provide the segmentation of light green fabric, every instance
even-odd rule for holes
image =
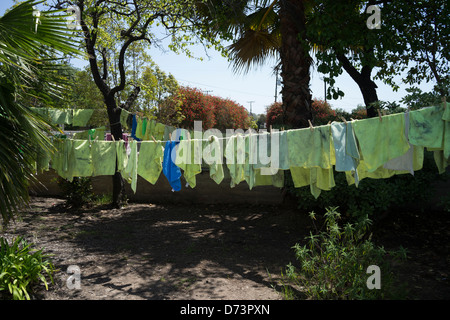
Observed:
[[[130,129],[127,121],[130,114],[127,110],[123,109],[121,109],[120,120],[120,122],[123,128],[125,128]]]
[[[66,124],[72,124],[73,118],[73,110],[71,109],[48,109],[48,113],[51,123],[56,124],[61,124],[59,125]]]
[[[316,199],[320,196],[322,190],[330,190],[335,186],[334,173],[332,168],[326,169],[319,167],[308,168],[300,167],[293,167],[291,166],[290,170],[293,182],[296,188],[304,187],[309,185],[311,193]]]
[[[254,186],[269,186],[271,185],[280,188],[284,187],[284,170],[278,170],[276,174],[270,175],[265,175],[261,174],[261,169],[255,169],[255,175]]]
[[[269,167],[277,169],[288,170],[289,168],[289,149],[287,137],[287,131],[274,131],[276,132],[258,134],[258,145],[257,143],[258,160],[255,166],[256,169],[265,168],[269,168]],[[278,143],[277,148],[273,143]],[[278,153],[272,154],[278,150]]]
[[[332,141],[330,125],[320,126],[316,127],[312,130],[308,128],[291,130],[287,131],[287,137],[289,153],[289,161],[290,167],[302,167],[306,168],[319,167],[330,170],[335,162],[335,153]]]
[[[89,140],[89,139],[93,140],[97,139],[98,140],[104,140],[106,128],[105,127],[101,127],[99,128],[91,129],[80,132],[78,132],[73,135],[73,139],[80,140]]]
[[[131,141],[131,143],[130,149],[131,149],[128,159],[127,165],[122,175],[131,185],[131,189],[132,189],[134,193],[136,193],[137,185],[137,179],[138,161],[137,146],[137,142],[138,141],[135,140]]]
[[[63,139],[57,138],[52,141],[56,150],[53,154],[51,158],[51,168],[54,169],[59,176],[65,179],[69,179],[69,155],[71,150],[72,144],[72,140],[68,139]]]
[[[209,144],[205,142],[203,149],[203,158],[209,166],[210,176],[218,185],[223,181],[224,177],[223,165],[222,164],[223,160],[221,148],[219,140],[216,136],[211,136]]]
[[[409,150],[409,145],[404,133],[405,123],[404,114],[401,113],[397,114],[384,116],[380,122],[379,117],[354,121],[353,126],[356,137],[359,143],[361,158],[363,159],[368,172],[373,172],[388,161],[402,155]]]
[[[71,181],[73,177],[91,177],[93,173],[93,163],[92,158],[91,145],[88,140],[72,140],[72,144],[70,153],[69,158],[69,167],[68,180]]]
[[[348,171],[354,175],[356,185],[358,185],[359,178],[358,180],[357,168],[360,160],[360,156],[355,135],[353,129],[352,122],[342,123],[336,122],[331,123],[331,129],[334,147],[335,149],[335,170],[339,172],[343,172]]]
[[[164,138],[165,129],[165,125],[161,123],[156,123],[155,125],[153,134],[156,140],[163,140]]]
[[[92,152],[93,172],[92,176],[101,176],[106,175],[111,176],[115,174],[116,166],[116,146],[114,142],[110,141],[96,141],[92,143]]]
[[[143,178],[147,181],[152,184],[156,183],[161,173],[162,169],[162,165],[164,154],[164,142],[159,142],[155,143],[152,141],[143,141],[142,140],[138,157],[138,165],[137,174]]]
[[[141,117],[137,117],[136,115],[136,124],[137,122],[135,134],[136,138],[140,139],[141,140],[143,139],[143,135],[142,131],[143,125],[143,119]]]
[[[202,172],[201,164],[202,160],[201,148],[202,144],[201,141],[193,140],[181,140],[177,147],[175,163],[182,171],[183,169],[183,175],[186,181],[192,189],[196,186],[196,175]]]
[[[153,140],[152,137],[153,136],[154,138],[154,128],[156,123],[155,120],[147,120],[146,129],[142,140],[144,141],[148,141]]]
[[[94,111],[94,109],[77,109],[73,110],[73,126],[81,127],[85,127],[91,118]]]
[[[128,158],[127,152],[125,144],[125,141],[121,140],[119,141],[115,141],[116,151],[117,164],[117,168],[118,172],[123,172],[127,166]]]
[[[225,154],[228,168],[230,173],[231,182],[229,186],[234,187],[241,182],[245,180],[245,167],[244,169],[245,161],[245,140],[244,136],[240,135],[234,135],[228,139],[225,150]]]
[[[443,149],[444,129],[443,110],[442,106],[434,106],[416,110],[410,112],[410,117],[409,140],[411,144],[430,148]]]

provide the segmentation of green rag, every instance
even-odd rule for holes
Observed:
[[[74,110],[73,111],[73,126],[81,127],[85,127],[91,118],[92,115],[94,111],[94,109],[76,109]]]
[[[69,168],[68,173],[69,181],[71,181],[73,177],[88,177],[92,176],[93,172],[93,163],[92,158],[91,145],[89,141],[85,140],[72,140],[72,147],[70,151],[69,160]]]
[[[241,182],[245,180],[245,167],[244,169],[245,161],[245,137],[239,134],[230,137],[226,145],[225,150],[225,155],[227,162],[227,166],[229,170],[231,179],[230,186],[233,188]]]
[[[127,167],[128,157],[126,148],[125,143],[125,141],[121,140],[115,142],[116,149],[117,167],[117,171],[123,173],[126,167]]]
[[[152,141],[143,141],[142,140],[138,157],[138,167],[137,174],[143,178],[147,181],[152,184],[156,183],[159,177],[162,170],[162,165],[164,153],[164,142],[159,142],[155,143]]]
[[[362,120],[354,121],[353,126],[356,137],[359,143],[361,153],[361,157],[364,161],[368,172],[374,172],[381,166],[390,160],[399,157],[408,151],[409,147],[408,141],[405,135],[405,118],[403,113],[393,114],[394,115],[383,116],[381,121],[378,117]]]
[[[335,163],[335,153],[331,136],[331,125],[326,125],[324,126],[319,126],[312,129],[308,128],[291,130],[287,131],[287,137],[289,153],[289,161],[290,167],[301,167],[305,168],[320,167],[326,169],[330,169]]]
[[[116,166],[116,146],[114,142],[108,141],[93,141],[92,144],[92,154],[93,172],[93,176],[102,176],[104,175],[111,176],[115,174]]]
[[[217,184],[220,184],[224,178],[224,173],[222,164],[223,160],[222,156],[221,147],[219,140],[216,136],[210,136],[210,144],[205,144],[203,151],[203,158],[209,166],[210,176]]]
[[[131,183],[131,189],[132,189],[134,193],[136,193],[137,185],[137,176],[138,162],[137,145],[137,141],[133,140],[130,147],[131,151],[128,160],[127,165],[122,175],[125,178]]]
[[[196,185],[196,175],[202,172],[201,164],[202,162],[201,145],[202,145],[201,141],[195,140],[181,140],[177,147],[176,158],[175,163],[179,168],[183,170],[183,175],[185,179],[191,188],[194,188]]]

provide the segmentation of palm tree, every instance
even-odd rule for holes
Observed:
[[[306,19],[305,12],[310,9],[310,1],[286,0],[262,1],[255,0],[247,2],[254,4],[253,12],[245,17],[242,23],[235,27],[239,38],[228,48],[236,71],[247,71],[251,66],[264,63],[268,58],[278,57],[280,62],[281,75],[283,82],[282,93],[284,116],[284,121],[287,126],[294,128],[308,127],[308,120],[312,120],[311,106],[312,102],[312,97],[310,89],[310,68],[313,60],[309,54],[309,47],[306,40]]]
[[[64,54],[77,53],[76,49],[72,43],[71,35],[68,31],[65,18],[54,12],[39,12],[34,8],[42,2],[27,1],[13,8],[0,17],[0,195],[0,215],[4,226],[11,219],[20,207],[27,203],[29,199],[28,190],[31,182],[35,181],[35,162],[38,153],[52,152],[52,146],[48,136],[52,128],[46,121],[35,114],[26,104],[31,98],[38,99],[43,103],[61,92],[61,79],[59,75],[64,65],[55,63],[54,55],[57,51]]]

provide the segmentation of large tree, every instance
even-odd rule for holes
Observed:
[[[198,11],[198,5],[206,1],[192,0],[83,0],[74,1],[56,0],[53,5],[58,8],[66,8],[70,5],[75,5],[79,13],[79,22],[83,37],[83,46],[87,56],[94,81],[104,98],[112,135],[117,140],[122,139],[122,128],[120,121],[121,107],[128,110],[138,96],[141,88],[136,85],[126,98],[118,99],[130,80],[126,73],[126,61],[129,56],[131,46],[139,41],[149,45],[153,45],[158,42],[158,36],[152,31],[156,24],[160,25],[171,39],[170,49],[179,52],[189,53],[189,44],[193,42],[209,43],[213,45],[220,45],[217,41],[210,37],[208,30],[204,29],[202,23],[202,17]],[[121,205],[124,194],[124,183],[120,173],[117,170],[113,178],[113,205],[117,207]],[[117,81],[111,81],[109,77],[112,68],[117,68],[119,74]],[[108,49],[118,50],[118,55],[108,59]]]
[[[281,71],[282,83],[282,95],[285,123],[290,128],[308,127],[308,120],[312,120],[311,106],[312,100],[310,88],[310,68],[312,63],[309,46],[306,40],[306,13],[310,8],[310,1],[286,0],[265,1],[249,0],[247,1],[239,1],[234,5],[226,7],[228,3],[216,4],[216,12],[222,13],[218,17],[218,29],[230,33],[233,40],[229,49],[230,57],[237,71],[248,71],[250,67],[265,63],[274,57],[277,65]]]

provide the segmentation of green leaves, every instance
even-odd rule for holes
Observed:
[[[42,250],[34,250],[33,244],[26,241],[22,237],[18,237],[13,240],[11,246],[4,238],[0,238],[0,291],[8,291],[13,300],[30,300],[30,293],[32,285],[41,282],[48,290],[48,282],[53,282],[54,267],[50,260],[48,255],[43,254]]]
[[[291,262],[287,267],[286,273],[290,282],[300,287],[308,299],[379,299],[390,295],[394,280],[390,270],[390,265],[385,259],[388,253],[397,258],[402,259],[406,257],[404,248],[400,248],[398,252],[388,252],[382,247],[375,246],[369,238],[363,241],[366,237],[368,231],[367,227],[370,223],[367,218],[356,224],[347,223],[344,227],[338,226],[341,216],[336,207],[326,208],[324,216],[324,231],[319,231],[315,234],[311,233],[305,239],[306,245],[295,244],[293,248],[300,267],[296,268]],[[382,290],[369,290],[366,285],[367,275],[366,270],[369,265],[379,265],[383,275],[383,283]],[[315,213],[310,216],[315,219]]]

